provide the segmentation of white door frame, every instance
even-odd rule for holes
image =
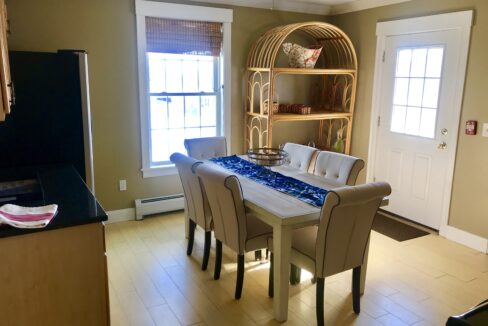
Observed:
[[[456,76],[456,84],[454,88],[455,93],[453,94],[454,102],[452,115],[458,120],[460,116],[463,98],[465,77],[468,55],[470,35],[472,23],[473,10],[457,12],[392,21],[377,23],[377,41],[375,67],[373,89],[368,158],[367,175],[367,182],[373,182],[376,153],[376,149],[378,133],[378,118],[380,114],[380,110],[383,68],[383,59],[387,37],[426,32],[430,32],[452,30],[458,30],[461,34],[461,44],[459,61]],[[455,162],[456,150],[452,150],[448,155],[448,160],[446,178],[446,185],[443,196],[443,203],[439,233],[444,236],[448,237],[450,229],[448,225],[449,213]],[[455,125],[449,126],[449,130],[458,136],[459,132],[459,122]],[[457,137],[453,137],[454,139],[450,147],[456,149],[457,147]]]

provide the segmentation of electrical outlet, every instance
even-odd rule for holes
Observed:
[[[126,191],[127,189],[127,181],[125,180],[119,180],[119,191]]]
[[[488,123],[483,123],[482,130],[482,136],[484,137],[488,137]]]

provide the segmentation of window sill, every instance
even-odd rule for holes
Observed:
[[[162,176],[177,175],[178,173],[177,169],[176,169],[175,165],[171,164],[173,165],[157,166],[158,167],[145,168],[141,169],[141,170],[143,174],[143,178],[159,177]]]

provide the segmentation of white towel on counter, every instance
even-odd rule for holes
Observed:
[[[4,223],[19,228],[42,228],[48,225],[57,212],[58,206],[55,204],[38,207],[26,207],[10,204],[6,204],[0,207],[0,224]]]

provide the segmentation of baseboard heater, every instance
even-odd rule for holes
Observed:
[[[175,195],[170,195],[158,197],[138,199],[135,200],[135,204],[136,220],[142,220],[145,215],[149,215],[173,211],[180,210],[184,209],[184,194],[173,194]]]

